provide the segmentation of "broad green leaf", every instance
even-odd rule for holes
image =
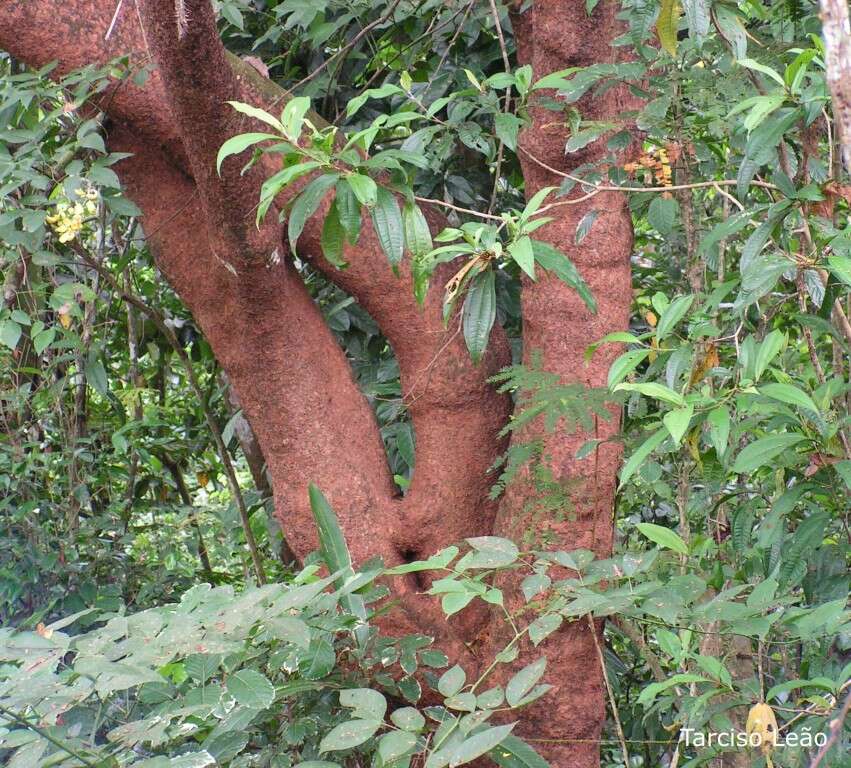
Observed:
[[[754,364],[754,380],[758,381],[771,362],[782,349],[786,341],[786,337],[784,333],[778,330],[773,330],[764,338],[759,347],[756,354]]]
[[[337,201],[335,200],[330,207],[324,221],[321,236],[321,245],[324,258],[339,269],[346,266],[344,255],[346,233],[340,221],[337,208]]]
[[[727,449],[730,430],[731,419],[729,410],[726,406],[722,405],[710,411],[707,417],[707,421],[709,428],[710,440],[715,450],[718,457],[722,457],[725,453]]]
[[[0,342],[14,351],[22,335],[22,329],[20,325],[12,320],[4,320],[0,322]]]
[[[337,183],[335,199],[339,220],[345,231],[350,244],[357,244],[361,227],[361,216],[360,203],[354,193],[348,181],[348,177],[344,177]]]
[[[351,558],[336,516],[321,490],[311,483],[308,488],[311,507],[319,536],[321,555],[331,573],[339,573],[336,582],[337,588],[342,588],[348,580],[354,577]],[[368,632],[365,624],[367,613],[363,598],[356,594],[346,594],[340,600],[353,615],[365,623],[357,629],[355,633],[360,643],[365,642]]]
[[[694,295],[684,295],[677,298],[668,305],[662,313],[658,321],[656,328],[656,337],[660,342],[669,335],[686,314],[694,301]]]
[[[619,488],[622,488],[648,456],[666,440],[669,436],[667,428],[661,428],[649,438],[636,450],[625,464],[620,474]]]
[[[851,258],[834,253],[827,257],[828,266],[830,271],[834,276],[847,285],[851,286]]]
[[[384,766],[390,764],[393,760],[411,752],[415,749],[417,742],[417,737],[412,733],[404,731],[393,731],[382,736],[378,745],[378,753],[382,759]]]
[[[781,75],[771,68],[749,58],[743,58],[738,60],[739,64],[751,70],[759,72],[768,76],[782,87],[785,89],[786,85]]]
[[[404,231],[401,213],[395,196],[386,187],[377,187],[374,205],[370,209],[371,218],[380,244],[391,265],[397,265],[402,259],[404,247]]]
[[[496,304],[495,277],[492,269],[487,269],[474,278],[469,287],[463,306],[463,332],[467,348],[474,363],[479,363],[486,348],[496,316]]]
[[[797,433],[781,433],[762,438],[746,446],[738,455],[733,465],[733,471],[737,473],[747,473],[752,472],[767,464],[787,449],[799,443],[805,439],[804,435]]]
[[[489,751],[488,756],[502,768],[551,768],[546,760],[524,741],[512,735],[507,735],[498,746]]]
[[[650,684],[643,688],[636,702],[646,707],[651,704],[658,694],[676,685],[687,685],[691,683],[704,682],[708,682],[707,678],[699,675],[688,673],[681,673],[673,676],[661,682]]]
[[[599,214],[597,210],[592,210],[584,215],[578,224],[575,234],[575,244],[580,245],[590,232]]]
[[[292,97],[285,106],[282,112],[281,119],[286,134],[293,142],[297,141],[301,133],[305,115],[310,108],[310,99],[307,97]]]
[[[543,657],[527,666],[518,672],[510,679],[505,688],[505,695],[507,704],[511,707],[516,706],[532,689],[538,682],[545,672],[547,661],[545,657]]]
[[[443,696],[448,698],[457,694],[463,687],[466,680],[466,673],[458,664],[451,668],[442,674],[438,681],[438,690]]]
[[[544,614],[536,619],[529,625],[528,630],[529,637],[534,646],[538,646],[543,640],[559,628],[562,622],[562,618],[560,614]]]
[[[346,182],[353,192],[358,201],[363,205],[370,207],[376,204],[378,192],[378,187],[373,179],[363,174],[354,173],[345,177]]]
[[[273,116],[263,110],[241,102],[233,101],[226,102],[237,111],[250,117],[261,121],[269,125],[281,134],[285,133],[284,125]]]
[[[108,378],[106,370],[100,359],[90,356],[84,367],[87,382],[101,395],[106,396],[109,390]]]
[[[694,410],[692,405],[688,404],[687,405],[669,412],[663,418],[663,422],[670,433],[676,444],[679,444],[688,428],[692,418]]]
[[[337,182],[338,174],[324,174],[310,181],[293,203],[288,218],[288,237],[292,253],[297,254],[297,242],[308,219],[314,214],[326,195]]]
[[[219,654],[196,653],[187,657],[185,661],[185,669],[187,674],[198,683],[203,684],[217,673],[222,661],[222,656]]]
[[[372,720],[356,719],[339,724],[328,733],[321,741],[319,747],[319,754],[331,751],[345,750],[359,745],[370,739],[382,724],[380,720]]]
[[[505,144],[514,153],[517,149],[517,139],[519,131],[524,122],[517,116],[512,113],[499,112],[494,119],[496,137]]]
[[[442,768],[446,766],[450,768],[470,762],[498,746],[511,732],[515,724],[509,724],[500,726],[488,727],[478,732],[456,745],[447,747],[431,754],[425,764],[425,768]]]
[[[649,224],[661,234],[666,235],[672,232],[679,208],[678,202],[673,198],[664,198],[660,196],[656,196],[651,202],[647,215]]]
[[[272,705],[275,697],[275,691],[270,681],[262,673],[249,669],[245,669],[230,675],[227,680],[226,687],[229,694],[241,705],[256,710],[264,709]]]
[[[421,713],[416,709],[412,707],[405,707],[392,711],[390,718],[394,725],[403,730],[413,732],[419,732],[425,725],[425,719]]]
[[[674,531],[666,527],[650,523],[638,523],[636,526],[640,533],[656,544],[664,548],[672,550],[684,555],[688,555],[688,547],[681,537]]]
[[[611,389],[613,389],[642,362],[648,357],[651,351],[650,349],[634,349],[629,350],[618,357],[609,369],[607,380],[607,386]]]
[[[387,707],[386,698],[378,691],[366,688],[345,689],[340,692],[339,697],[341,706],[354,709],[353,717],[366,719],[383,720]]]
[[[427,221],[421,209],[416,203],[407,202],[403,207],[402,213],[406,247],[414,258],[422,257],[433,249],[431,234]]]
[[[534,267],[534,251],[530,237],[524,235],[508,245],[507,249],[510,256],[531,279],[535,280]]]
[[[613,388],[613,392],[622,391],[636,391],[645,396],[673,404],[680,407],[685,407],[685,399],[678,393],[665,385],[655,382],[647,382],[643,383],[620,383]]]
[[[761,393],[773,399],[809,410],[815,413],[819,412],[818,408],[810,396],[794,385],[779,383],[771,383],[762,386],[758,389]]]
[[[536,262],[539,266],[555,275],[570,286],[574,288],[592,313],[596,313],[597,309],[596,302],[588,286],[568,257],[547,243],[533,239],[532,243]]]
[[[218,153],[216,163],[217,173],[221,174],[221,166],[224,160],[230,156],[242,153],[248,148],[266,140],[273,140],[277,141],[280,137],[274,134],[262,133],[248,133],[235,136],[226,141],[221,147]]]
[[[296,165],[287,167],[270,177],[261,185],[260,200],[256,215],[256,221],[258,225],[264,218],[276,195],[289,184],[308,173],[318,168],[321,164],[316,161],[309,161]]]

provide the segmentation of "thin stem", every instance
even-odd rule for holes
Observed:
[[[98,763],[91,761],[83,755],[49,734],[46,730],[28,720],[21,715],[0,704],[0,712],[26,728],[34,732],[63,751],[80,761],[82,764],[91,768],[97,768]]]
[[[616,701],[608,675],[602,650],[597,634],[596,628],[591,614],[589,612],[586,617],[599,661],[613,716],[620,745],[623,755],[625,766],[629,766],[630,762],[625,737],[619,716]]]

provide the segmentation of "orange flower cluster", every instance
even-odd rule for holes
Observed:
[[[648,149],[636,161],[624,164],[624,170],[631,174],[644,170],[645,181],[654,182],[661,186],[672,186],[672,171],[671,160],[667,149],[663,147]]]

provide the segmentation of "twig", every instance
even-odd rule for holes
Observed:
[[[65,744],[51,735],[44,729],[4,706],[0,704],[0,712],[21,725],[37,734],[60,749],[78,760],[84,765],[90,768],[97,768],[99,763],[94,762],[85,757],[80,753]]]
[[[851,709],[851,693],[849,693],[839,713],[835,719],[831,721],[830,734],[827,741],[820,749],[809,768],[817,768],[826,756],[828,752],[837,741],[843,728],[844,721]]]
[[[490,7],[500,47],[504,67],[506,74],[510,74],[511,67],[504,36],[497,7],[495,0],[489,0]],[[488,212],[492,212],[495,206],[498,190],[504,151],[504,143],[501,139],[498,146],[497,156],[494,174],[494,182]],[[511,110],[511,89],[507,87],[503,110],[505,114],[510,114]]]
[[[586,617],[594,644],[596,649],[610,704],[614,720],[619,741],[623,755],[625,766],[629,766],[630,762],[625,737],[619,716],[615,697],[610,682],[606,668],[604,656],[602,650],[597,634],[596,628],[591,614],[589,612]]]
[[[290,91],[294,92],[299,88],[309,82],[328,67],[335,60],[342,55],[347,53],[366,35],[373,29],[387,21],[394,13],[401,0],[395,0],[391,7],[379,18],[362,28],[360,32],[346,45],[327,59],[319,66],[292,87]]]

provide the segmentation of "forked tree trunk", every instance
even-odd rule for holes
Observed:
[[[125,81],[103,94],[98,104],[110,116],[109,149],[134,153],[116,166],[129,195],[142,208],[144,229],[159,267],[193,314],[235,390],[262,449],[274,487],[277,514],[295,554],[301,558],[317,544],[305,488],[312,481],[324,490],[339,516],[355,559],[381,555],[389,565],[419,558],[466,536],[494,533],[524,539],[526,532],[546,530],[559,548],[588,547],[603,555],[611,549],[613,491],[620,453],[616,443],[603,444],[586,461],[575,461],[575,450],[590,437],[605,439],[616,433],[617,419],[600,423],[594,435],[546,435],[546,460],[557,482],[571,482],[573,507],[558,517],[535,510],[536,487],[527,473],[510,489],[499,508],[488,497],[488,468],[505,447],[497,434],[509,417],[509,399],[496,394],[486,380],[509,360],[505,335],[496,328],[483,363],[473,366],[456,327],[443,328],[439,288],[432,289],[422,310],[415,304],[408,265],[392,274],[367,220],[358,243],[344,254],[349,267],[341,272],[323,260],[318,241],[330,197],[306,226],[298,250],[370,312],[394,347],[416,436],[416,466],[410,490],[402,499],[395,492],[375,418],[354,381],[349,364],[288,258],[274,208],[261,230],[254,229],[252,209],[271,160],[242,177],[240,158],[225,162],[221,180],[214,171],[215,152],[230,135],[255,128],[224,105],[230,98],[280,110],[286,97],[279,88],[222,49],[209,0],[183,0],[189,25],[178,24],[173,0],[140,0],[122,4],[108,38],[117,3],[104,0],[18,0],[6,3],[0,18],[0,46],[34,67],[58,59],[57,74],[128,53],[136,67],[152,60],[157,68],[142,88]],[[540,350],[545,368],[571,381],[602,385],[613,352],[601,352],[586,366],[584,348],[608,332],[626,327],[630,303],[629,262],[632,229],[623,198],[603,193],[586,202],[554,209],[557,219],[537,233],[572,257],[596,296],[600,311],[592,316],[569,287],[549,277],[523,287],[524,355]],[[559,690],[524,718],[529,735],[569,740],[540,750],[559,768],[588,768],[598,763],[597,739],[604,717],[601,677],[591,636],[581,624],[558,632],[548,643],[549,679]],[[601,3],[588,20],[584,0],[537,0],[515,22],[520,54],[539,77],[557,69],[612,59],[616,3]],[[533,123],[520,140],[527,195],[561,180],[547,167],[564,171],[599,155],[598,147],[566,159],[564,117],[533,108]],[[393,613],[394,633],[415,631],[433,634],[462,664],[476,665],[465,643],[481,636],[481,614],[463,614],[449,629],[416,580],[399,580],[403,610]],[[596,120],[619,115],[624,105],[617,90],[581,107]],[[575,244],[576,224],[591,208],[599,212],[594,226],[579,248]],[[527,440],[540,434],[534,426],[514,439]],[[295,193],[289,189],[276,202],[279,211]],[[448,264],[433,282],[438,287],[452,269]],[[435,228],[442,226],[439,213],[427,212]]]

